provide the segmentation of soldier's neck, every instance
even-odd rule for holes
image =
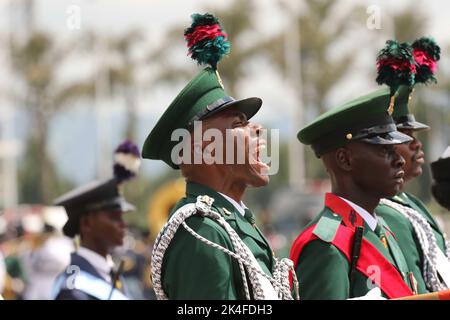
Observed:
[[[225,178],[216,178],[212,176],[203,176],[201,177],[192,177],[187,181],[198,183],[206,186],[212,189],[217,192],[219,192],[226,195],[234,200],[239,203],[242,201],[245,191],[247,186],[243,183],[238,182],[234,181],[230,181]]]
[[[81,247],[82,246],[95,252],[105,258],[106,258],[109,253],[109,252],[108,248],[105,247],[98,244],[93,241],[85,240],[84,239],[81,243]]]
[[[375,208],[378,206],[380,199],[354,189],[352,190],[348,190],[337,188],[333,188],[332,193],[336,195],[346,199],[352,202],[366,210],[366,211],[372,215],[374,215]]]
[[[406,176],[402,179],[404,179],[404,181],[400,188],[400,189],[399,193],[404,192],[407,185],[412,179],[412,177]]]

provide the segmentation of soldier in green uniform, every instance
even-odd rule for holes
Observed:
[[[409,268],[394,236],[383,220],[375,215],[374,211],[381,198],[394,195],[398,192],[403,181],[403,166],[405,161],[395,150],[394,145],[412,141],[409,137],[397,131],[391,115],[389,90],[383,89],[355,99],[325,113],[298,132],[298,140],[307,145],[311,145],[317,157],[321,158],[331,179],[332,189],[325,197],[325,207],[312,222],[304,228],[292,246],[290,257],[293,261],[299,282],[301,299],[346,299],[365,296],[373,298],[371,289],[381,290],[383,297],[394,298],[413,294],[408,281]]]
[[[161,160],[174,169],[180,169],[187,182],[186,196],[180,200],[172,211],[168,222],[157,237],[152,255],[152,281],[158,299],[277,299],[280,295],[284,298],[290,298],[288,271],[281,277],[282,281],[277,282],[273,278],[289,260],[276,261],[267,241],[255,224],[253,213],[241,202],[247,187],[261,187],[267,185],[269,178],[266,172],[269,167],[258,159],[265,142],[258,136],[263,127],[249,121],[261,107],[262,100],[254,97],[236,101],[225,92],[217,70],[218,59],[209,59],[215,53],[227,53],[226,35],[215,17],[209,14],[193,14],[193,25],[185,31],[190,53],[198,62],[210,65],[195,76],[178,95],[161,117],[145,141],[142,152],[144,158]],[[206,154],[213,144],[211,140],[195,139],[199,124],[201,136],[211,129],[223,137],[229,132],[241,139],[242,144],[226,141],[223,146],[219,146],[208,156],[216,156],[221,153],[226,161],[208,161]],[[245,148],[245,161],[241,164],[229,151]],[[189,134],[184,142],[174,141],[173,136],[177,129]],[[181,151],[177,149],[178,142],[186,146]],[[204,53],[212,49],[210,54]],[[208,60],[202,60],[206,55]]]
[[[450,286],[450,266],[448,258],[449,249],[444,234],[427,208],[419,199],[410,193],[403,191],[408,182],[422,174],[422,166],[424,162],[424,155],[421,142],[416,135],[418,131],[425,130],[430,127],[417,121],[409,109],[409,104],[414,86],[401,86],[396,95],[393,117],[399,131],[411,137],[413,141],[395,147],[405,160],[404,170],[405,174],[401,192],[390,198],[381,201],[376,213],[385,220],[391,229],[396,235],[400,246],[415,278],[411,280],[416,282],[416,292],[423,293],[430,291],[440,291]],[[435,68],[429,67],[426,72],[417,57],[427,56],[429,60],[435,63],[439,58],[439,48],[429,38],[421,38],[414,42],[411,49],[414,53],[416,68],[415,83],[427,83],[433,75]]]

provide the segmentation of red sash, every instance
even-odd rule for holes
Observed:
[[[367,240],[363,238],[361,246],[360,256],[358,260],[356,268],[363,274],[374,281],[386,295],[390,299],[413,295],[413,293],[404,281],[398,270]],[[355,226],[363,224],[362,218],[357,214],[355,219],[352,213],[354,209],[344,201],[331,193],[326,193],[325,206],[329,208],[334,212],[342,216],[345,225],[340,225],[332,242],[332,244],[344,254],[350,264],[350,260]],[[313,232],[316,225],[312,225],[300,234],[294,242],[290,253],[290,257],[294,264],[295,268],[297,265],[299,256],[305,246],[310,242],[319,239]],[[375,266],[379,267],[380,273],[380,277],[373,277],[374,271],[371,272],[371,266]]]

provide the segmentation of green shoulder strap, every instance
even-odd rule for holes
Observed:
[[[326,211],[319,220],[313,232],[316,236],[325,242],[332,242],[342,221],[342,217],[340,215],[333,213],[329,211]]]

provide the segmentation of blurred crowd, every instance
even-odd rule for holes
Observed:
[[[7,300],[42,300],[51,299],[53,285],[57,275],[64,271],[70,261],[70,255],[76,248],[78,244],[78,239],[73,240],[63,235],[61,229],[67,219],[64,209],[59,207],[31,206],[23,206],[13,210],[5,211],[0,217],[0,294]],[[124,261],[123,277],[132,299],[155,299],[150,279],[150,257],[152,245],[148,232],[130,226],[123,246],[116,248],[112,255],[114,261],[118,263],[122,260]]]

